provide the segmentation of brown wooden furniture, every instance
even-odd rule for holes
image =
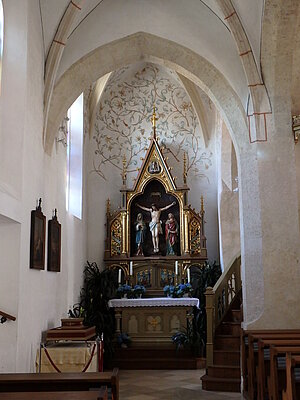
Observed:
[[[289,352],[286,357],[286,375],[287,387],[285,391],[283,391],[282,395],[282,399],[285,400],[295,400],[299,399],[299,390],[297,390],[296,384],[295,369],[296,367],[300,367],[300,356],[297,356],[293,355]]]
[[[105,386],[112,389],[112,400],[119,400],[119,380],[118,369],[116,368],[111,372],[100,372],[78,373],[43,373],[39,374],[31,373],[16,373],[0,374],[0,392],[30,392],[34,390],[35,392],[68,391],[87,391]]]
[[[107,387],[103,387],[96,391],[81,391],[77,392],[71,391],[65,392],[67,391],[57,392],[19,392],[1,393],[1,400],[107,400]]]
[[[256,370],[256,376],[258,392],[258,400],[262,400],[265,399],[268,388],[267,387],[267,381],[266,377],[270,371],[270,359],[269,355],[270,350],[270,346],[275,345],[295,346],[299,346],[300,350],[300,339],[272,339],[270,340],[260,339],[258,343],[258,364]]]
[[[269,375],[267,379],[268,391],[269,400],[279,400],[280,396],[279,393],[281,393],[283,389],[286,389],[286,353],[290,352],[295,355],[300,354],[300,346],[271,346],[270,351],[270,371]]]
[[[269,340],[282,340],[293,340],[300,340],[300,330],[257,330],[253,331],[242,331],[242,339],[241,341],[242,345],[241,349],[242,355],[242,372],[244,384],[243,392],[246,397],[252,400],[256,399],[258,394],[257,387],[256,369],[258,365],[258,343],[260,339]]]

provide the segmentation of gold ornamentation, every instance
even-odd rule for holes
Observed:
[[[113,256],[120,255],[122,250],[122,226],[121,222],[117,219],[115,220],[114,220],[111,226],[111,256]]]
[[[184,152],[183,159],[183,180],[185,186],[187,183],[187,156],[186,152]]]
[[[147,318],[148,328],[147,326],[148,331],[160,331],[161,329],[161,317],[159,316],[150,316]]]
[[[292,116],[292,128],[294,136],[294,141],[296,145],[298,143],[300,128],[300,115],[296,115]]]
[[[203,194],[201,197],[201,208],[200,215],[203,216],[205,212],[204,209],[204,203]]]
[[[154,104],[153,109],[152,123],[153,129],[153,137],[156,138],[156,121],[159,119],[156,116],[156,111],[155,113],[156,109]]]
[[[191,255],[200,254],[201,252],[201,224],[199,220],[198,221],[195,217],[191,220],[190,225],[190,238]]]
[[[111,214],[110,209],[110,199],[107,199],[106,206],[106,213],[107,217],[110,217]]]
[[[126,186],[127,174],[127,162],[125,154],[124,155],[122,162],[123,166],[122,172],[121,176],[122,175],[123,186]]]

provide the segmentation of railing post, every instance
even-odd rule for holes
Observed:
[[[206,366],[208,367],[213,365],[213,335],[214,313],[214,292],[212,287],[207,287],[205,294],[206,302],[206,310],[207,332],[206,353]]]

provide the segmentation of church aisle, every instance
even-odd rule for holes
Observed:
[[[237,393],[226,393],[202,391],[200,377],[204,374],[205,370],[120,370],[120,400],[195,400],[199,399],[204,400],[228,400],[243,399],[242,395]]]

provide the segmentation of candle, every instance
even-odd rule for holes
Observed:
[[[178,275],[178,261],[175,261],[175,275]]]
[[[188,268],[187,271],[187,280],[189,284],[190,281],[190,268]]]
[[[121,269],[119,269],[118,274],[118,282],[120,285],[121,281],[121,276],[122,272]]]
[[[133,274],[133,263],[134,262],[130,261],[130,270],[129,273],[131,277]]]

